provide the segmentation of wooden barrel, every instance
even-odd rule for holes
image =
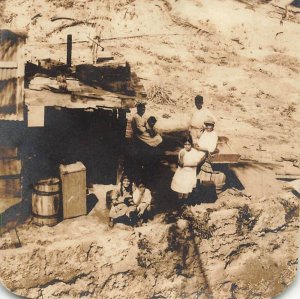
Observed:
[[[32,205],[33,223],[38,225],[42,225],[53,226],[57,224],[57,221],[61,195],[60,188],[60,182],[58,178],[49,178],[51,179],[42,180],[33,186],[32,201]]]

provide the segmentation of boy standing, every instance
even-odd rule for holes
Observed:
[[[192,114],[192,116],[190,122],[189,131],[192,138],[194,144],[197,142],[201,134],[204,130],[204,121],[209,118],[213,119],[216,123],[216,118],[207,108],[203,107],[204,101],[202,96],[198,95],[195,98],[195,108]]]

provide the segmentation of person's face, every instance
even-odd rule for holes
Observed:
[[[123,181],[123,186],[126,188],[128,188],[130,184],[130,180],[127,178],[126,177]]]
[[[144,184],[140,184],[138,187],[139,190],[142,194],[145,190],[146,189]]]
[[[156,122],[157,121],[151,121],[148,123],[151,128],[153,128]]]
[[[142,116],[145,112],[146,108],[145,110],[145,106],[142,106],[138,108],[137,109],[138,114]]]
[[[212,124],[205,124],[206,130],[206,131],[210,132],[213,131],[214,127],[214,125]]]
[[[186,151],[190,151],[192,147],[192,146],[190,142],[185,142],[184,145],[184,147]]]
[[[196,108],[200,110],[201,108],[202,110],[203,102],[199,100],[195,100],[195,104]]]
[[[112,192],[111,197],[111,198],[113,201],[117,200],[119,196],[118,192]]]

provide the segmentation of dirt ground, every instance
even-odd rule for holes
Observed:
[[[29,224],[19,229],[24,245],[21,249],[10,249],[9,234],[1,238],[1,277],[9,288],[18,294],[32,298],[236,298],[272,298],[293,281],[297,265],[299,201],[296,195],[283,189],[285,182],[276,180],[276,172],[300,173],[292,161],[300,160],[299,148],[300,106],[299,96],[300,50],[299,30],[300,8],[289,5],[290,1],[278,0],[263,1],[231,0],[138,0],[99,1],[83,0],[16,0],[0,2],[4,7],[0,20],[2,27],[28,30],[26,59],[34,62],[39,59],[48,58],[66,61],[66,34],[73,34],[73,63],[92,62],[91,44],[88,38],[101,35],[103,50],[98,52],[98,57],[113,56],[117,59],[129,61],[133,71],[137,73],[146,89],[148,97],[147,114],[158,117],[157,127],[162,134],[187,129],[194,96],[198,94],[203,95],[205,104],[218,118],[216,129],[219,135],[229,137],[232,148],[247,160],[256,160],[264,163],[254,166],[243,163],[239,172],[246,190],[240,191],[232,186],[222,194],[214,204],[202,204],[189,207],[184,216],[161,213],[147,226],[129,231],[117,228],[111,233],[104,222],[103,193],[106,187],[93,186],[99,202],[91,215],[61,223],[56,228],[32,228]],[[74,259],[67,264],[65,273],[60,265],[68,254]],[[12,282],[9,278],[18,273],[18,262],[26,257],[26,262]],[[48,262],[35,268],[33,263],[49,255]],[[174,224],[178,243],[173,244]],[[151,285],[142,291],[148,277]],[[190,240],[187,248],[182,245],[186,239]],[[30,238],[31,233],[37,236],[36,241]],[[246,269],[251,269],[251,275],[245,275]],[[36,269],[31,274],[26,267]],[[88,236],[83,246],[83,235]],[[115,241],[120,240],[120,247],[116,246]],[[161,241],[161,248],[154,248]],[[67,248],[61,240],[67,240]],[[197,261],[196,267],[190,260]],[[191,221],[187,227],[184,221]],[[24,277],[31,277],[28,283]]]

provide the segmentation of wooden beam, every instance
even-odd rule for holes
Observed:
[[[0,159],[4,159],[8,158],[12,159],[13,158],[17,158],[18,156],[18,148],[16,147],[1,145],[0,146]]]
[[[300,175],[299,171],[298,173],[289,173],[283,172],[285,173],[276,173],[276,179],[294,180],[300,179]]]
[[[21,171],[21,162],[20,160],[10,159],[1,159],[0,162],[0,178],[1,176],[20,175]]]
[[[100,93],[85,93],[85,92],[69,94],[59,93],[54,93],[50,91],[46,90],[37,91],[29,89],[25,89],[25,102],[27,106],[63,107],[70,108],[84,109],[93,108],[99,108],[120,109],[133,108],[135,105],[135,98],[121,95],[104,91]]]
[[[0,61],[0,68],[18,68],[18,63],[15,61]]]

